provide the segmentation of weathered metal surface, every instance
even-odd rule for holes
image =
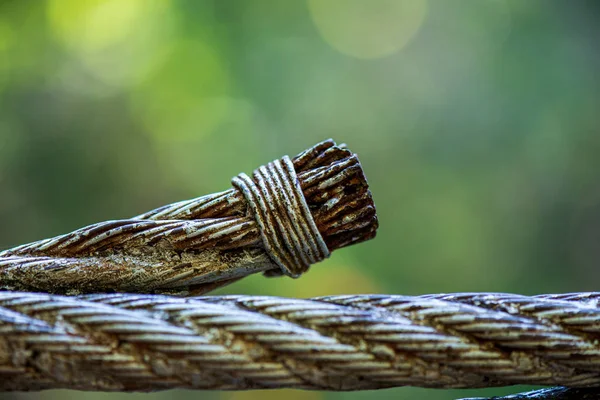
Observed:
[[[505,396],[496,396],[492,398],[466,398],[461,400],[600,400],[600,390],[596,388],[581,389],[573,388],[558,387],[556,388],[543,389]]]
[[[309,299],[239,296],[185,298],[159,295],[125,294],[100,294],[71,297],[34,293],[0,292],[0,390],[35,390],[53,388],[117,391],[144,391],[174,388],[217,389],[298,388],[320,390],[362,390],[409,385],[434,388],[471,388],[520,384],[563,385],[575,388],[600,387],[600,346],[599,341],[600,309],[582,301],[527,298],[532,308],[551,310],[547,317],[507,305],[514,304],[513,295],[481,294],[488,299],[479,305],[464,304],[469,295],[449,295],[445,298],[357,295]],[[572,314],[572,319],[554,320],[555,312],[561,305]]]
[[[258,169],[254,180],[248,179],[250,185],[257,183],[263,197],[262,206],[258,206],[238,188],[168,205],[127,220],[108,221],[85,227],[68,234],[36,242],[0,252],[0,289],[39,291],[71,294],[112,291],[143,292],[200,293],[256,272],[278,275],[284,273],[295,277],[336,249],[374,237],[378,224],[375,208],[358,158],[351,151],[328,140],[296,156],[293,161],[275,162]]]

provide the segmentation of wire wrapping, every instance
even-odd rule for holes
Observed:
[[[317,227],[310,212],[291,161],[286,155],[281,160],[277,160],[259,168],[253,173],[256,183],[249,177],[243,173],[233,179],[232,183],[244,195],[249,209],[253,213],[260,231],[263,243],[267,252],[286,275],[296,277],[307,271],[310,265],[318,262],[329,256],[330,252]]]
[[[116,391],[143,391],[173,388],[215,389],[298,388],[320,390],[361,390],[409,385],[440,388],[471,388],[520,384],[563,385],[575,388],[600,386],[600,346],[598,342],[600,319],[596,293],[586,294],[576,300],[556,300],[552,296],[532,297],[501,294],[463,294],[421,297],[370,295],[336,296],[304,300],[267,297],[240,296],[185,298],[156,295],[98,294],[75,297],[19,292],[0,292],[0,360],[0,390],[34,390],[52,388]],[[488,299],[478,305],[466,304],[479,301],[482,296]],[[561,317],[561,308],[571,317]]]

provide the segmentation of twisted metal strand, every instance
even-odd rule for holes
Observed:
[[[503,396],[499,397],[495,396],[492,398],[466,398],[461,400],[600,400],[600,391],[596,388],[591,388],[583,389],[573,388],[557,387],[555,388],[543,389],[526,392],[513,395]]]
[[[116,391],[143,391],[173,388],[222,389],[295,388],[321,390],[362,390],[408,385],[439,388],[470,388],[521,384],[562,385],[577,388],[600,387],[600,366],[598,333],[592,328],[600,323],[600,309],[584,301],[528,297],[529,303],[539,309],[556,310],[559,302],[566,308],[586,317],[576,324],[512,307],[514,295],[482,294],[487,300],[478,305],[465,304],[468,295],[402,296],[336,296],[303,300],[268,297],[236,296],[185,298],[158,295],[100,294],[72,297],[32,293],[0,292],[0,386],[0,390],[35,390],[51,388]]]
[[[295,157],[293,161],[286,157],[258,169],[253,180],[247,178],[242,186],[239,178],[234,178],[234,189],[168,205],[127,220],[108,221],[88,226],[67,234],[17,247],[0,252],[0,288],[10,290],[37,291],[72,294],[109,291],[202,293],[256,272],[297,277],[312,264],[328,256],[330,251],[374,237],[378,223],[370,192],[357,156],[329,139]],[[260,197],[264,218],[257,212],[258,206],[244,191],[248,184],[261,189],[269,198]]]

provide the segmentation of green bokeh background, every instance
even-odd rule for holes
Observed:
[[[600,228],[600,136],[598,129],[600,106],[600,1],[485,0],[0,0],[0,249],[59,234],[94,222],[131,216],[167,203],[226,189],[232,176],[285,154],[293,155],[327,137],[348,144],[360,157],[372,188],[381,224],[376,240],[339,251],[298,280],[252,277],[228,287],[225,292],[303,297],[343,293],[391,293],[414,294],[461,291],[554,292],[597,290]],[[58,391],[1,396],[16,399],[224,399],[441,399],[513,392],[522,388],[469,391],[448,391],[400,388],[385,391],[341,394],[293,391],[203,393],[175,391],[146,395],[106,394]]]

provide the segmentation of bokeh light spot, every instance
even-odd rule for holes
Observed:
[[[48,5],[48,12],[51,24],[55,32],[62,40],[84,51],[95,51],[111,45],[132,33],[140,19],[144,6],[148,2],[141,0],[52,0]],[[153,1],[154,4],[164,4],[164,0],[159,2]]]
[[[164,64],[143,84],[132,93],[133,106],[137,117],[156,140],[171,142],[182,138],[203,136],[211,132],[227,114],[230,102],[227,98],[230,82],[222,60],[211,44],[195,41],[180,41],[170,51]]]
[[[189,187],[195,192],[200,191],[197,175],[198,171],[206,167],[204,163],[210,158],[199,157],[207,139],[226,121],[237,118],[248,110],[247,104],[229,96],[231,84],[229,73],[218,49],[218,44],[207,41],[182,39],[174,44],[168,53],[164,63],[146,81],[139,85],[131,92],[130,99],[133,117],[146,133],[151,141],[162,169],[170,175],[170,180]],[[213,165],[218,163],[217,157],[211,158]],[[207,184],[208,179],[204,179],[202,184]]]
[[[425,0],[374,0],[370,1],[356,0],[307,0],[313,20],[324,40],[337,50],[347,55],[368,59],[388,56],[403,48],[415,35],[424,21],[427,13],[427,4]]]
[[[287,400],[318,400],[324,398],[320,393],[313,391],[305,391],[284,389],[275,391],[271,390],[238,391],[230,392],[225,392],[221,393],[220,398],[222,400],[278,400],[284,398]]]
[[[142,81],[162,62],[172,37],[172,16],[170,12],[170,2],[165,0],[53,0],[48,3],[47,14],[53,34],[72,54],[80,59],[89,72],[106,84],[116,87],[124,87],[134,85]]]
[[[14,34],[13,30],[7,21],[0,19],[0,52],[6,51],[11,47],[14,40]]]
[[[5,20],[0,19],[0,90],[1,92],[9,77],[11,67],[10,58],[8,54],[9,49],[11,48],[14,41],[14,34],[13,30],[9,24]]]
[[[368,269],[364,265],[358,266],[340,260],[339,264],[336,262],[330,262],[324,265],[316,265],[306,274],[302,278],[301,284],[297,281],[286,279],[285,284],[290,286],[281,295],[292,297],[310,297],[340,294],[344,294],[377,293],[381,292],[381,288],[373,278],[367,273]]]

